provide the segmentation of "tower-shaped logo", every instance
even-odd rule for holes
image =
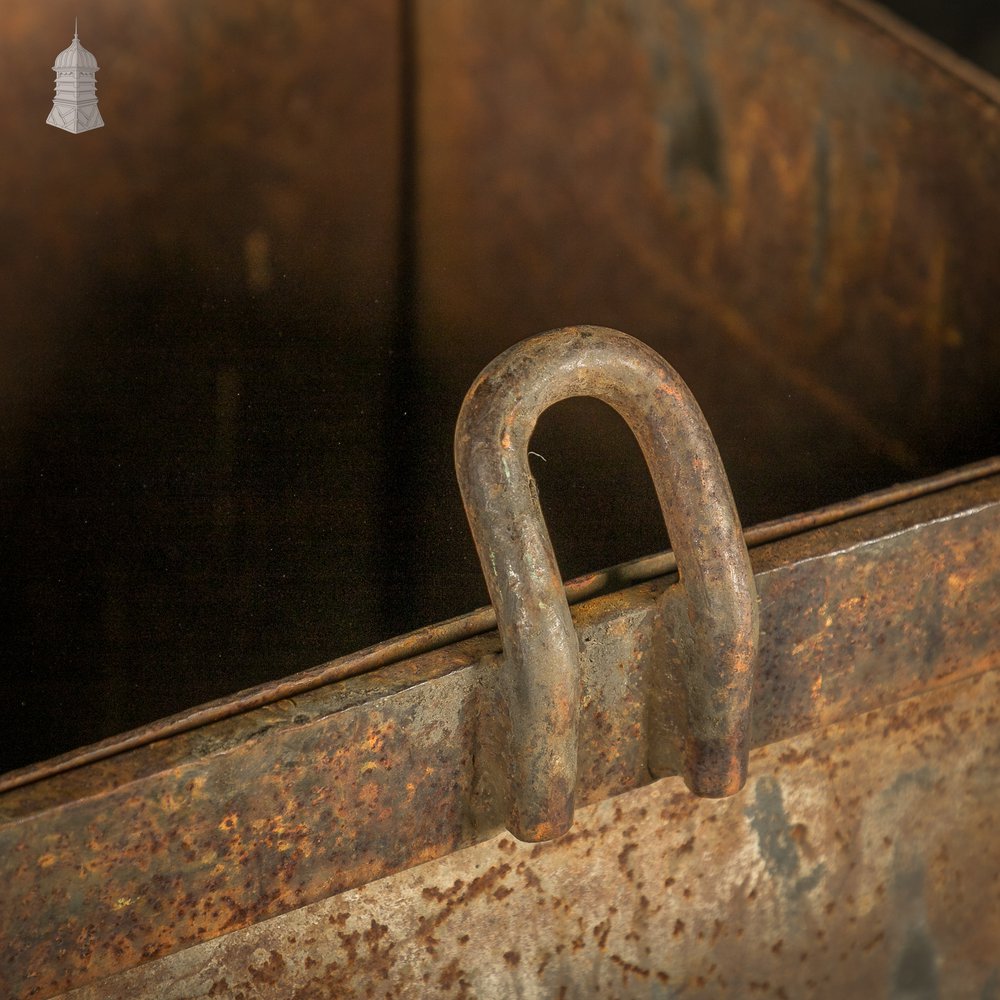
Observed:
[[[75,24],[73,40],[69,47],[57,56],[53,68],[55,75],[55,96],[52,108],[47,119],[47,123],[70,132],[78,133],[102,127],[104,123],[98,108],[96,92],[96,73],[99,68],[95,56],[81,45]]]

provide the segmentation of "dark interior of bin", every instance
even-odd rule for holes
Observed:
[[[3,165],[4,493],[6,740],[0,770],[27,763],[481,605],[487,598],[451,471],[451,434],[464,391],[481,368],[507,345],[548,328],[583,322],[622,328],[652,345],[687,379],[714,430],[744,524],[795,513],[997,452],[1000,282],[1000,118],[994,85],[941,67],[846,5],[798,0],[718,5],[691,2],[510,5],[285,2],[93,4],[80,17],[80,40],[96,53],[103,130],[76,136],[45,126],[52,57],[69,42],[75,6],[18,1],[0,52],[9,71],[10,132]],[[565,577],[664,548],[667,543],[640,455],[619,417],[594,401],[568,400],[545,415],[533,440],[534,468]]]

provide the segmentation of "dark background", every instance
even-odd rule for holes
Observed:
[[[450,431],[468,381],[505,344],[552,325],[591,320],[632,330],[668,355],[692,385],[716,432],[745,524],[781,516],[981,457],[996,450],[995,402],[972,390],[993,384],[985,296],[991,280],[990,254],[973,252],[931,304],[950,315],[932,325],[913,302],[908,253],[936,223],[972,237],[981,215],[974,190],[951,184],[933,146],[905,183],[928,205],[891,236],[900,248],[871,287],[836,286],[855,312],[825,299],[801,329],[815,344],[782,345],[777,372],[813,373],[785,387],[770,361],[719,352],[713,330],[731,315],[699,318],[713,298],[683,300],[688,281],[670,291],[617,250],[601,260],[601,292],[573,249],[591,237],[579,221],[597,187],[582,182],[618,119],[638,121],[634,165],[658,148],[626,86],[608,119],[600,105],[623,71],[580,42],[554,71],[540,58],[513,59],[486,20],[467,42],[447,3],[434,15],[391,0],[360,4],[244,2],[6,0],[0,30],[0,79],[7,111],[0,191],[0,289],[3,509],[5,735],[0,771],[29,763],[483,604],[487,599],[450,471]],[[548,457],[536,470],[566,577],[662,548],[665,538],[633,444],[622,426],[573,401],[540,426],[534,448]],[[674,233],[683,234],[690,210],[726,188],[711,115],[699,104],[663,124],[674,138],[667,168],[688,205],[671,206]],[[96,52],[103,131],[75,137],[46,126],[53,56],[69,42],[77,13],[82,43]],[[897,3],[891,7],[986,69],[1000,69],[1000,13],[994,3]],[[529,129],[540,88],[571,92],[577,72],[604,83],[569,112],[593,107],[592,131],[573,136],[571,171],[519,201],[524,176],[547,178],[556,166],[538,137],[562,128],[557,114]],[[738,287],[775,251],[764,227],[723,267],[737,306],[766,326],[796,305]],[[891,338],[865,362],[838,353],[851,336],[869,338],[868,322],[933,345],[936,361],[918,375]],[[663,72],[669,111],[676,52],[636,56],[636,73]],[[887,85],[892,101],[940,114],[902,78]],[[511,25],[513,51],[544,52],[549,42]],[[624,189],[612,215],[634,210],[639,244],[646,213]],[[570,246],[555,265],[546,234],[556,224]],[[861,381],[866,393],[856,413],[836,409]],[[551,4],[562,31],[574,27],[574,6]],[[677,259],[697,270],[699,257],[675,234]],[[789,116],[819,97],[789,89]],[[662,331],[637,320],[636,303],[664,318]],[[810,263],[813,273],[851,267],[831,258]],[[702,77],[685,68],[681,85],[697,96]],[[949,398],[948,377],[974,389]],[[933,287],[931,265],[913,279]],[[486,73],[494,36],[498,70]]]
[[[884,6],[961,55],[995,74],[1000,70],[1000,10],[992,0],[959,0],[953,3],[942,0],[889,0]]]

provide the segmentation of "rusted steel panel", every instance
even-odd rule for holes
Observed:
[[[946,997],[950,1000],[983,1000],[1000,985],[1000,840],[993,832],[1000,767],[1000,674],[992,672],[752,753],[750,781],[741,796],[725,800],[695,799],[677,779],[667,779],[578,811],[572,832],[556,841],[532,846],[505,835],[72,992],[72,1000],[292,997],[301,998],[520,997],[530,1000],[559,997],[656,998],[683,996],[744,998]]]
[[[971,459],[996,436],[995,387],[1000,379],[1000,346],[992,320],[1000,311],[995,265],[1000,251],[1000,84],[954,59],[946,60],[864,4],[791,0],[670,0],[654,3],[548,1],[525,6],[445,0],[419,6],[421,17],[421,280],[425,352],[437,360],[439,383],[459,394],[488,359],[523,336],[579,318],[630,331],[659,351],[685,377],[712,426],[745,521],[810,507],[861,491],[850,482],[887,474],[899,479]],[[550,432],[549,447],[584,462],[595,438],[610,440],[608,425],[587,414],[588,435],[568,420]],[[641,477],[639,455],[628,455],[627,482]]]
[[[383,610],[384,523],[367,515],[386,503],[379,439],[386,432],[386,368],[393,327],[401,151],[398,0],[339,3],[275,0],[90,0],[85,10],[24,0],[4,0],[0,61],[6,68],[5,145],[17,154],[0,157],[0,303],[0,481],[0,557],[11,616],[0,637],[0,658],[20,664],[9,680],[11,742],[0,751],[0,771],[29,763],[403,631]],[[76,12],[82,38],[98,56],[103,131],[74,138],[44,125],[53,57],[71,39]]]
[[[30,703],[8,721],[22,731],[9,765],[81,743],[479,603],[482,586],[447,463],[453,418],[469,380],[497,348],[526,333],[579,318],[622,326],[648,340],[681,370],[712,420],[744,520],[771,518],[912,475],[899,444],[921,472],[941,468],[994,447],[995,340],[983,318],[996,314],[997,185],[993,92],[843,7],[819,3],[541,4],[527,18],[512,4],[419,3],[420,49],[410,60],[419,84],[421,324],[412,324],[415,357],[384,366],[394,274],[396,255],[400,118],[397,5],[151,0],[129,10],[115,0],[94,0],[87,9],[110,88],[101,99],[110,125],[71,162],[49,154],[61,137],[37,126],[38,68],[51,60],[49,15],[30,0],[11,0],[0,53],[16,84],[0,207],[23,238],[0,270],[7,325],[32,363],[9,362],[0,376],[24,375],[4,400],[41,390],[65,367],[67,393],[40,424],[20,479],[21,513],[9,531],[11,591],[20,603],[7,654],[28,665],[12,683]],[[562,566],[570,575],[664,545],[654,498],[609,426],[570,406],[570,433],[557,436],[538,474],[542,496],[561,483],[567,503],[547,506]],[[716,110],[725,193],[712,194],[692,157],[701,106]],[[86,674],[87,711],[61,712],[53,695],[82,660],[99,666]],[[884,426],[882,416],[923,413],[926,386],[949,403],[912,433]],[[749,236],[712,257],[717,222],[745,211]],[[381,373],[393,368],[421,405],[403,406]],[[828,263],[819,295],[804,287],[807,260]],[[857,206],[874,237],[844,242]],[[852,284],[835,277],[844,260],[873,269]],[[628,516],[607,516],[627,479]],[[75,201],[73,177],[86,175],[90,198]],[[72,647],[48,623],[71,618]],[[928,233],[939,228],[948,239],[929,257]],[[67,315],[88,323],[68,343]],[[717,108],[689,84],[704,77]],[[382,582],[412,583],[398,600]],[[775,175],[795,183],[777,199]],[[620,218],[632,245],[610,229]],[[259,58],[232,60],[250,44]],[[421,447],[393,447],[406,434]]]
[[[384,975],[387,989],[546,993],[566,986],[626,993],[907,994],[914,985],[956,996],[997,990],[996,857],[989,803],[995,799],[997,643],[1000,621],[1000,482],[996,477],[763,546],[752,553],[763,618],[760,678],[753,707],[752,742],[794,741],[754,755],[764,767],[744,798],[699,804],[649,776],[682,771],[684,724],[675,714],[691,654],[686,594],[671,577],[642,583],[575,609],[583,649],[577,799],[595,810],[563,841],[530,850],[494,836],[510,805],[500,775],[512,766],[501,723],[506,673],[496,636],[482,636],[398,662],[360,657],[338,682],[148,740],[0,796],[0,872],[7,892],[0,914],[0,993],[42,998],[144,965],[211,994],[294,989],[340,995]],[[990,322],[1000,306],[994,271],[1000,236],[1000,90],[914,43],[854,2],[674,0],[654,5],[544,1],[528,18],[514,5],[442,3],[418,5],[420,260],[421,343],[443,396],[512,339],[578,315],[636,330],[681,367],[740,468],[749,504],[799,510],[810,489],[829,499],[829,469],[851,469],[844,479],[951,464],[992,439],[1000,350]],[[516,928],[500,963],[441,941],[481,901],[488,907],[467,926]],[[189,235],[153,211],[168,249],[181,248],[200,269],[227,255],[215,232]],[[363,907],[383,876],[420,891],[391,917]],[[258,205],[284,238],[295,232],[301,214],[280,187]],[[239,244],[228,282],[262,281],[260,233]],[[225,36],[211,11],[189,17],[210,53]],[[549,907],[559,923],[557,944],[522,936]],[[355,284],[351,261],[347,311],[366,305],[374,285]],[[211,191],[219,173],[192,171],[188,197]],[[331,962],[309,951],[325,934],[342,948]],[[263,143],[261,163],[284,171],[281,147]],[[673,941],[681,966],[660,962],[655,942]],[[357,138],[392,135],[360,114]],[[395,874],[438,858],[438,875]],[[325,72],[326,41],[314,37],[310,55]],[[364,245],[384,278],[377,232]],[[147,990],[140,968],[118,995]],[[367,228],[366,210],[350,202],[346,218]],[[214,962],[211,983],[184,961]],[[321,912],[322,934],[294,924]],[[207,86],[223,106],[240,90]],[[223,149],[241,128],[224,121]],[[283,17],[268,0],[251,12]],[[378,6],[385,30],[396,8]],[[332,909],[348,893],[357,909]]]
[[[502,821],[504,803],[491,779],[491,762],[504,764],[495,733],[501,661],[495,634],[438,650],[101,761],[0,796],[0,870],[9,893],[0,914],[0,989],[11,996],[45,997],[492,837]],[[768,743],[995,668],[1000,658],[1000,477],[991,477],[757,548],[752,554],[762,613],[762,645],[753,721],[754,744]],[[685,660],[686,597],[669,576],[578,605],[573,616],[584,645],[578,803],[592,802],[648,783],[651,753],[668,769],[677,746],[647,746],[649,705],[664,704],[656,692],[679,679]],[[670,733],[670,717],[652,720]]]

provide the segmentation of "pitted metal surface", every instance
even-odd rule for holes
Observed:
[[[41,999],[227,934],[495,837],[503,823],[503,801],[491,783],[491,764],[503,750],[489,742],[503,662],[496,633],[455,644],[18,788],[0,795],[0,872],[9,891],[0,919],[2,993]],[[750,552],[762,609],[761,645],[751,738],[758,747],[824,727],[998,670],[1000,657],[1000,477],[993,476],[764,545]],[[585,806],[648,785],[649,679],[662,676],[668,686],[683,683],[687,597],[670,576],[595,599],[574,608],[574,622],[584,644],[577,802]],[[849,834],[816,845],[833,857],[853,851]],[[870,748],[869,757],[888,781],[897,768],[890,755]],[[956,819],[945,800],[932,825],[945,838]],[[932,756],[934,742],[920,731],[927,718],[910,733],[917,751]],[[983,825],[968,849],[991,851],[992,827]],[[705,871],[729,862],[713,855]]]
[[[359,527],[302,589],[338,576],[345,602],[304,635],[344,633],[358,604],[405,608],[426,622],[426,588],[398,600],[372,590],[377,550],[426,576],[432,573],[462,597],[479,584],[478,567],[451,547],[462,525],[447,447],[461,394],[483,364],[515,338],[580,317],[633,330],[683,371],[712,425],[743,511],[751,520],[804,510],[983,456],[996,448],[1000,205],[1000,88],[856,0],[671,0],[663,3],[415,4],[415,204],[408,219],[416,257],[399,263],[392,252],[397,127],[394,4],[341,10],[316,33],[306,23],[321,4],[243,6],[271,58],[229,77],[221,54],[231,35],[225,4],[182,8],[167,1],[143,6],[161,50],[162,94],[174,94],[175,65],[187,65],[218,97],[188,148],[183,205],[149,198],[149,170],[137,199],[124,197],[126,168],[177,146],[169,109],[135,117],[149,142],[105,148],[88,203],[63,184],[64,160],[10,157],[14,218],[33,171],[72,208],[49,214],[37,255],[12,258],[10,290],[28,342],[87,291],[71,282],[61,299],[45,261],[71,263],[96,244],[118,306],[148,286],[173,290],[139,316],[173,328],[211,302],[206,326],[191,325],[193,372],[215,356],[218,322],[245,348],[268,407],[298,399],[302,380],[276,381],[270,368],[327,354],[270,353],[244,334],[313,330],[319,315],[366,360],[384,349],[385,290],[408,268],[424,451],[393,453],[418,487],[418,518],[445,512],[446,531],[384,533],[381,517]],[[750,553],[761,604],[761,646],[751,725],[754,777],[737,800],[704,801],[649,773],[681,772],[687,621],[687,598],[664,555],[655,574],[600,573],[600,595],[572,612],[582,644],[576,827],[558,841],[525,848],[500,833],[507,802],[494,772],[504,753],[493,717],[507,672],[485,611],[213,704],[14,778],[0,798],[0,995],[41,1000],[78,988],[80,997],[496,995],[992,997],[1000,987],[995,814],[1000,606],[1000,488],[995,475],[893,503],[804,516]],[[311,465],[291,510],[277,497],[227,517],[227,495],[167,525],[144,494],[131,498],[118,524],[161,531],[228,538],[338,519]],[[206,672],[183,630],[162,650],[131,612],[163,585],[130,573],[105,609],[119,663],[188,663],[191,682]],[[297,280],[318,293],[218,310],[229,290],[263,280],[261,225],[277,247],[305,246]],[[46,479],[25,548],[75,542],[104,497],[50,496]],[[550,525],[563,516],[563,569],[613,531],[601,505],[561,512],[550,503]],[[568,433],[553,432],[564,476],[612,438],[589,410],[574,409]],[[216,387],[221,449],[196,461],[201,483],[232,458],[237,372],[222,370]],[[246,591],[198,589],[206,560],[194,558],[179,607],[243,609]],[[193,266],[181,281],[136,259],[121,226]],[[48,28],[24,2],[7,53],[30,69],[30,51]],[[322,458],[331,430],[303,400],[287,418]],[[296,92],[302,68],[339,87],[309,92],[338,109],[338,131]],[[166,339],[136,343],[129,325],[125,353],[179,372]],[[413,420],[382,385],[349,412],[385,405],[393,427]],[[160,476],[174,452],[138,446],[123,455]],[[338,477],[364,509],[372,455],[356,447],[367,471]],[[623,451],[607,464],[613,487],[642,473]],[[286,562],[260,565],[302,568],[317,539],[299,537]],[[148,412],[124,369],[126,415]],[[235,194],[206,226],[201,207],[222,190]],[[140,85],[119,92],[145,113],[155,95]],[[91,483],[131,468],[109,452]],[[168,401],[189,404],[193,382],[169,381]],[[189,23],[203,42],[195,63],[183,61]],[[274,678],[286,661],[249,647]],[[298,326],[285,327],[287,302],[305,301]],[[66,452],[89,466],[93,455],[66,436]],[[148,67],[132,58],[120,79],[138,81]],[[356,393],[350,369],[338,370],[337,392]],[[261,137],[262,108],[284,127]],[[101,206],[102,239],[93,245],[92,206]],[[357,104],[357,80],[377,80]],[[236,145],[239,170],[218,154]]]
[[[533,846],[516,843],[508,834],[68,994],[74,1000],[294,997],[303,1000],[520,997],[526,1000],[596,996],[611,998],[869,998],[981,1000],[1000,982],[1000,839],[991,835],[1000,751],[1000,679],[995,672],[751,753],[751,777],[743,795],[718,801],[692,798],[678,779],[668,779],[579,810],[573,829],[555,841]]]

